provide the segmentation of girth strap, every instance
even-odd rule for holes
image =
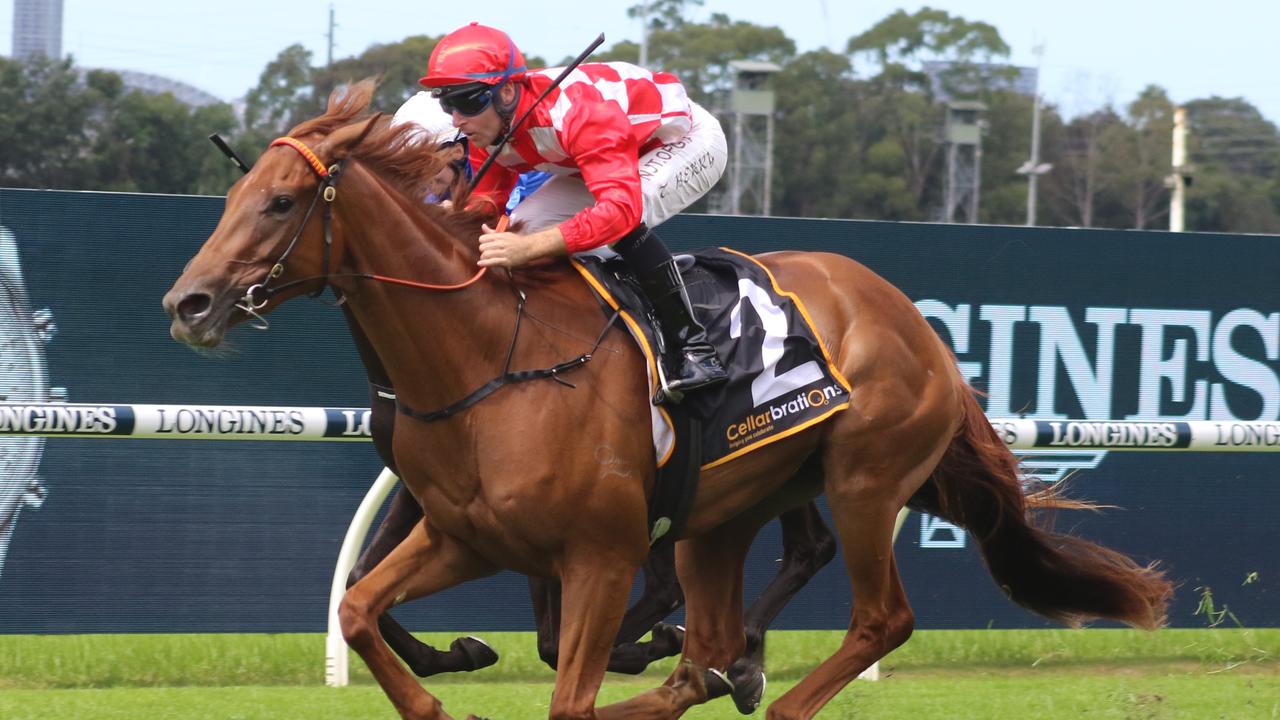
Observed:
[[[425,422],[431,422],[449,417],[474,405],[504,386],[533,380],[550,378],[571,388],[576,387],[559,376],[580,367],[589,361],[609,330],[621,316],[615,311],[605,324],[589,352],[551,367],[536,370],[514,371],[509,370],[519,332],[520,320],[523,316],[524,297],[522,292],[517,308],[517,318],[516,325],[508,352],[503,374],[491,380],[465,397],[443,408],[429,412],[419,411],[405,404],[397,396],[396,403],[399,412],[409,417]]]
[[[400,413],[424,422],[429,422],[446,418],[470,407],[478,403],[500,388],[506,385],[546,378],[552,378],[567,385],[566,381],[560,380],[559,375],[582,366],[593,357],[589,352],[550,368],[533,370],[510,372],[493,379],[464,398],[444,408],[429,412],[422,412],[407,406],[397,398],[396,403]]]

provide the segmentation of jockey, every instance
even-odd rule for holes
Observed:
[[[470,162],[476,167],[495,151],[499,155],[476,187],[471,202],[504,207],[521,171],[542,170],[553,176],[512,213],[512,221],[522,222],[527,234],[495,232],[486,226],[480,241],[480,265],[514,268],[538,259],[601,249],[608,244],[629,264],[654,308],[663,341],[667,389],[673,396],[724,381],[727,377],[702,325],[696,320],[676,264],[666,246],[649,230],[702,197],[723,174],[727,157],[724,133],[715,117],[688,99],[684,88],[673,75],[619,62],[581,64],[535,108],[505,147],[494,147],[515,122],[551,84],[559,69],[528,71],[522,54],[503,31],[473,23],[445,36],[434,49],[421,82],[451,115],[453,124],[470,140]]]

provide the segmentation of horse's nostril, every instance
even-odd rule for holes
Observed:
[[[208,312],[212,303],[212,297],[205,293],[191,293],[184,297],[179,303],[177,307],[178,316],[187,322],[198,318]]]

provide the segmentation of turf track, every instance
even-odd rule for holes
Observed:
[[[879,720],[946,718],[1118,718],[1141,720],[1196,718],[1280,719],[1280,630],[1168,630],[1153,634],[1093,628],[1085,631],[922,631],[883,663],[885,681],[853,684],[832,702],[820,718],[870,717]],[[353,688],[322,688],[322,637],[315,635],[136,635],[132,636],[0,636],[0,718],[245,718],[393,718],[395,714],[355,657],[352,663]],[[486,636],[504,656],[497,667],[455,679],[427,681],[449,711],[460,717],[473,712],[497,719],[545,718],[554,675],[537,661],[529,633],[491,633]],[[776,697],[798,680],[805,669],[840,643],[840,632],[778,632],[770,635],[770,685],[765,699]],[[661,682],[670,663],[639,678],[609,675],[601,701],[618,701]],[[722,700],[686,714],[692,720],[741,717]],[[425,638],[436,643],[451,636],[429,633]]]

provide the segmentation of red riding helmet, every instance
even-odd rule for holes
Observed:
[[[496,85],[523,77],[527,71],[524,57],[507,34],[500,30],[473,22],[445,36],[436,46],[429,59],[427,74],[418,81],[427,89],[480,82],[490,85]]]

